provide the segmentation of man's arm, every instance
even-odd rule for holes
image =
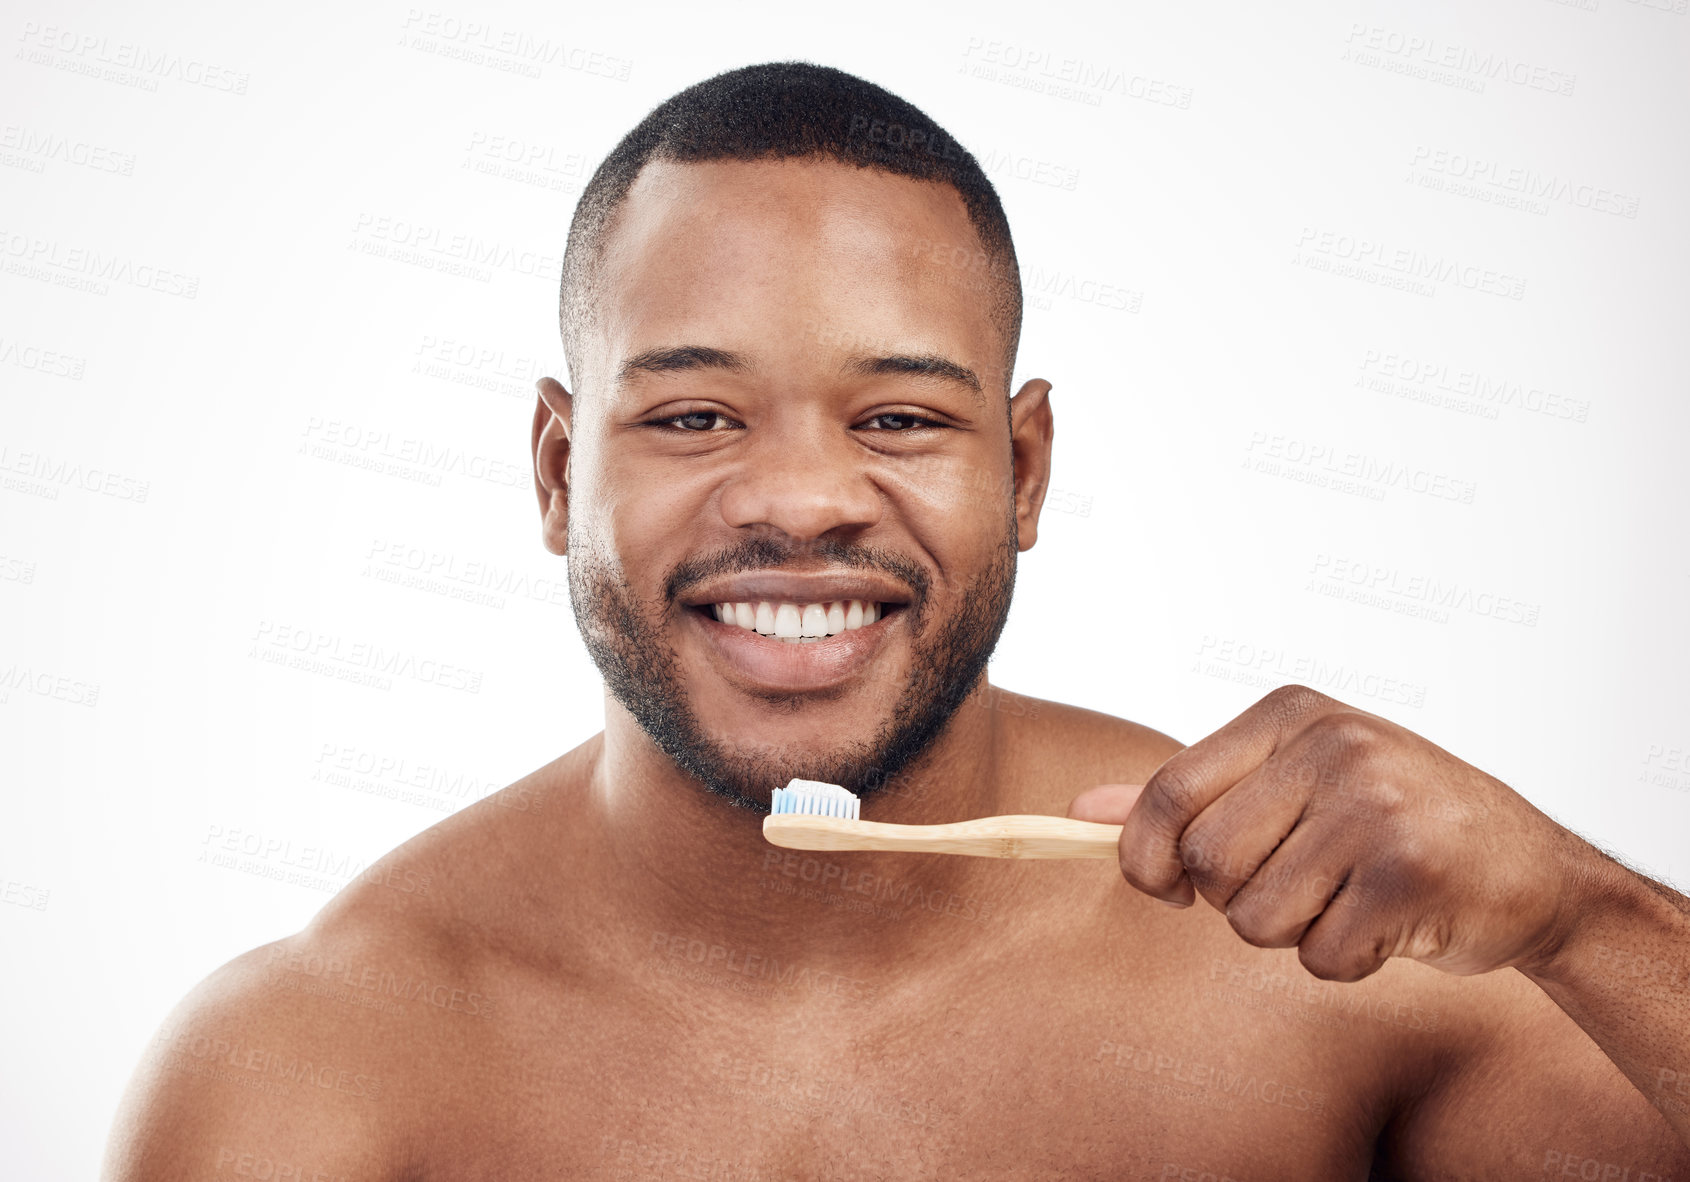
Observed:
[[[1304,967],[1321,979],[1356,982],[1394,956],[1418,960],[1460,977],[1514,970],[1539,986],[1535,1008],[1567,1018],[1569,1054],[1585,1047],[1607,1063],[1551,1075],[1568,1089],[1557,1128],[1578,1129],[1591,1113],[1608,1113],[1640,1130],[1666,1128],[1678,1142],[1671,1156],[1690,1172],[1690,1110],[1676,1087],[1690,1072],[1690,902],[1617,864],[1498,781],[1406,729],[1301,686],[1287,686],[1270,694],[1225,727],[1167,760],[1143,787],[1107,785],[1076,798],[1069,815],[1121,822],[1120,864],[1129,884],[1173,904],[1188,905],[1199,896],[1224,914],[1242,940],[1262,948],[1296,948]],[[1483,1075],[1536,1048],[1503,1038],[1490,1053],[1450,1069]],[[1647,991],[1615,973],[1621,964],[1650,977]],[[1508,1118],[1527,1128],[1532,1118],[1516,1108]]]
[[[1539,962],[1521,968],[1606,1054],[1690,1145],[1690,899],[1613,861],[1591,847],[1594,857],[1578,912],[1580,919],[1558,946]]]
[[[1381,1176],[1394,1182],[1421,1179],[1592,1179],[1598,1182],[1690,1182],[1690,1151],[1659,1105],[1664,1094],[1632,1086],[1612,1056],[1522,972],[1505,970],[1452,982],[1447,1008],[1465,1010],[1467,1037],[1444,1053],[1423,1094],[1412,1096],[1386,1129],[1380,1144]]]
[[[398,1177],[393,1158],[383,1149],[388,1131],[381,1063],[356,1049],[369,1043],[368,1018],[319,1005],[290,983],[286,968],[299,936],[245,953],[210,975],[175,1009],[148,1047],[117,1111],[101,1175],[108,1182],[179,1182],[202,1179],[270,1178],[279,1182],[328,1182],[344,1178],[378,1180]]]

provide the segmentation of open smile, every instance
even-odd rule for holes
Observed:
[[[740,577],[700,589],[701,594],[689,597],[684,615],[707,644],[713,663],[727,680],[750,692],[794,693],[835,688],[862,672],[899,626],[910,601],[902,588],[877,578],[823,578],[771,573],[764,576]]]
[[[695,609],[711,613],[716,620],[763,636],[790,643],[813,643],[874,624],[885,615],[897,610],[901,605],[851,599],[807,604],[768,600],[718,603]]]

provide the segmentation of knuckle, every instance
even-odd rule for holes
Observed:
[[[1260,948],[1281,948],[1289,946],[1292,942],[1287,936],[1284,923],[1276,918],[1269,909],[1262,906],[1252,897],[1247,896],[1235,902],[1227,908],[1226,915],[1228,922],[1237,935],[1247,943]]]
[[[1361,713],[1350,711],[1339,711],[1323,715],[1309,723],[1308,733],[1312,742],[1329,754],[1338,751],[1351,759],[1372,755],[1386,740],[1386,727],[1382,721]]]
[[[1342,925],[1326,924],[1327,930],[1304,940],[1299,946],[1299,960],[1310,973],[1321,979],[1345,983],[1361,980],[1377,970],[1391,953],[1386,938],[1378,934],[1364,934],[1366,930],[1353,920]]]
[[[1307,971],[1317,978],[1330,981],[1345,982],[1359,979],[1353,955],[1331,941],[1299,945],[1299,960]]]
[[[1198,779],[1187,766],[1170,762],[1158,770],[1151,778],[1144,791],[1143,798],[1157,819],[1165,823],[1188,816],[1197,802],[1199,788]]]
[[[1330,785],[1331,773],[1307,744],[1290,744],[1275,751],[1263,762],[1262,770],[1270,775],[1269,782],[1277,794],[1307,793]]]
[[[1310,687],[1295,682],[1274,688],[1260,702],[1282,718],[1293,719],[1331,706],[1334,700]]]
[[[1124,857],[1120,860],[1120,868],[1123,876],[1130,886],[1145,894],[1160,895],[1171,889],[1177,878],[1177,873],[1157,873],[1144,869],[1137,860],[1130,861]]]
[[[1218,889],[1235,888],[1249,877],[1256,867],[1235,854],[1225,832],[1213,824],[1200,826],[1193,824],[1182,837],[1179,843],[1180,862],[1196,885]]]

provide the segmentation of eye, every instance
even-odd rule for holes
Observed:
[[[724,414],[714,411],[700,410],[650,421],[650,425],[657,427],[668,427],[683,431],[695,433],[706,433],[731,428],[732,422]]]
[[[887,413],[874,416],[864,424],[871,429],[896,432],[906,432],[924,427],[939,427],[943,425],[930,419],[907,413]]]

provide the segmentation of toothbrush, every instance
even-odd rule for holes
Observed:
[[[763,834],[770,843],[785,848],[822,851],[859,850],[947,853],[1000,858],[1040,859],[1115,858],[1122,827],[1044,815],[1006,815],[935,825],[908,825],[859,820],[859,798],[839,785],[795,778],[786,787],[773,791],[770,814],[763,819]]]

